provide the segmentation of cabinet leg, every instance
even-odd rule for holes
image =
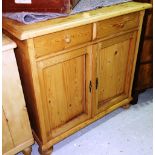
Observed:
[[[41,155],[51,155],[51,154],[53,150],[53,145],[52,147],[46,150],[43,150],[39,148],[38,150],[40,154]]]
[[[123,106],[122,107],[122,108],[127,109],[131,106],[130,105],[129,103]]]
[[[31,155],[32,150],[32,146],[30,146],[26,148],[22,151],[24,155]]]

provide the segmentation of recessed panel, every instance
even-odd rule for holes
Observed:
[[[48,95],[46,97],[48,109],[48,115],[50,122],[49,121],[52,130],[63,125],[72,120],[76,117],[84,113],[85,107],[85,56],[81,56],[64,62],[63,63],[59,63],[55,65],[45,68],[43,72],[43,76],[47,78],[44,81],[45,89],[46,93],[44,94]]]
[[[98,102],[101,103],[111,99],[120,95],[124,92],[125,79],[126,75],[128,59],[129,44],[129,40],[127,40],[122,42],[121,42],[102,49],[103,48],[100,49],[98,59],[98,75],[99,81],[98,98]]]

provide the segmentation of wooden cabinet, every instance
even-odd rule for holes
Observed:
[[[39,145],[39,150],[41,154],[50,154],[52,149],[52,145],[63,139],[119,107],[125,106],[127,107],[132,99],[131,92],[140,37],[142,24],[143,20],[144,10],[151,7],[152,5],[133,2],[126,3],[78,14],[69,17],[56,19],[29,25],[24,25],[9,19],[3,18],[3,30],[8,35],[19,45],[15,51],[25,96],[31,121],[34,136]]]
[[[2,80],[3,84],[2,97],[3,95],[2,116],[2,149],[3,155],[12,155],[17,153],[21,151],[23,151],[23,153],[27,155],[31,153],[31,146],[34,142],[32,135],[32,131],[31,130],[28,116],[24,98],[23,94],[20,80],[18,70],[14,53],[13,48],[15,48],[16,44],[4,35],[3,36],[3,48],[2,46],[3,53],[2,57],[3,61],[2,65],[3,73]]]

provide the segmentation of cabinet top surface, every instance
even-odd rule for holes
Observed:
[[[6,51],[10,49],[16,48],[16,43],[10,39],[10,38],[3,34],[2,35],[2,51]]]
[[[123,3],[118,5],[114,5],[109,7],[104,7],[99,9],[81,13],[74,15],[62,18],[59,18],[45,21],[32,24],[26,25],[17,21],[9,19],[4,17],[3,20],[2,25],[3,29],[10,33],[17,38],[21,40],[23,40],[39,36],[58,31],[64,30],[66,29],[91,23],[110,18],[130,13],[147,9],[152,7],[152,5],[147,3],[131,2],[126,2],[128,3]]]

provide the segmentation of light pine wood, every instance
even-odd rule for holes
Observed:
[[[133,78],[132,72],[134,68],[134,63],[133,65],[135,55],[136,43],[137,36],[138,34],[136,30],[135,32],[134,32],[132,37],[130,37],[130,52],[128,54],[128,60],[127,64],[128,68],[126,71],[126,80],[125,78],[126,83],[124,87],[124,90],[127,95],[128,93],[130,97],[131,96],[130,91],[131,91],[130,88],[131,84],[132,86],[131,81],[132,77]]]
[[[15,38],[11,35],[9,36],[15,41],[19,48],[15,49],[15,53],[20,75],[25,98],[27,105],[27,107],[32,128],[35,129],[35,132],[39,138],[40,139],[41,139],[43,143],[47,142],[45,130],[44,119],[42,101],[41,103],[41,98],[39,86],[39,81],[38,77],[37,72],[35,57],[33,42],[33,40],[32,39],[24,41],[21,42],[21,41]],[[5,32],[8,36],[10,34],[6,32]],[[26,76],[26,80],[24,80],[25,78]]]
[[[3,41],[2,42],[2,47],[3,45],[2,51],[5,51],[16,48],[16,46],[17,46],[15,42],[13,42],[10,38],[9,39],[6,35],[2,34]]]
[[[135,12],[137,13],[133,13],[125,15],[124,15],[110,19],[105,20],[97,22],[97,38],[102,38],[112,34],[114,34],[125,30],[132,29],[138,26],[139,22],[139,12]]]
[[[139,31],[138,29],[137,34],[136,38],[137,36],[135,43],[136,41],[135,48],[135,50],[133,62],[133,68],[131,74],[130,85],[129,88],[130,86],[129,90],[129,94],[131,97],[132,89],[133,82],[134,76],[135,68],[137,57],[139,46],[140,39],[141,35],[142,28],[143,20],[145,12],[145,10],[141,11],[140,12],[140,16],[139,27]],[[134,48],[133,46],[130,47]]]
[[[94,44],[110,39],[114,38],[118,36],[122,36],[121,35],[129,33],[134,31],[138,31],[139,27],[135,27],[137,28],[129,29],[131,30],[121,31],[115,34],[110,34],[112,35],[103,38],[97,39],[95,39],[90,42],[85,43],[72,47],[66,49],[53,53],[52,52],[47,55],[41,56],[42,57],[37,57],[34,59],[38,62],[42,60],[48,59],[50,57],[54,57],[62,54],[65,53],[78,49],[83,48],[87,46],[92,46],[90,45]],[[94,30],[96,31],[94,27],[93,28],[93,32]],[[94,38],[94,33],[93,36]],[[35,46],[34,49],[35,51]]]
[[[32,138],[32,134],[31,132],[30,125],[27,113],[27,110],[25,106],[24,96],[23,95],[20,81],[17,67],[15,57],[13,51],[7,51],[9,52],[4,52],[3,59],[3,78],[2,76],[3,82],[3,107],[5,114],[7,121],[8,119],[8,124],[10,128],[11,135],[14,140],[14,144],[17,145],[30,138]],[[15,91],[14,93],[12,92]],[[18,107],[17,105],[18,102]],[[24,134],[25,136],[22,135]]]
[[[2,79],[3,89],[2,93],[3,97],[3,126],[3,154],[9,154],[11,155],[10,151],[13,150],[17,150],[15,153],[19,152],[24,147],[16,149],[19,146],[29,140],[31,140],[31,145],[34,143],[33,139],[28,116],[22,89],[20,80],[18,70],[14,53],[13,48],[16,47],[14,42],[12,43],[10,39],[6,42],[7,37],[3,35],[4,37],[4,46],[2,58],[3,60],[2,67],[3,65],[3,74]],[[26,143],[25,147],[29,146]],[[8,46],[9,47],[11,48],[9,50]],[[9,44],[11,45],[7,45],[7,43]],[[8,49],[7,50],[7,51],[4,50]]]
[[[87,72],[89,72],[91,68],[87,68],[87,63],[90,62],[85,59],[90,59],[89,52],[86,48],[82,48],[56,57],[42,61],[38,65],[38,70],[40,82],[42,98],[43,98],[44,106],[47,112],[45,117],[47,121],[46,128],[47,137],[52,138],[50,137],[55,137],[59,135],[63,132],[90,118],[90,103],[87,102],[88,100],[86,93],[90,92],[86,92],[86,83],[90,82],[90,77],[86,77]]]
[[[32,145],[33,142],[34,144],[34,139],[29,139],[31,140],[28,140],[21,144],[17,146],[5,153],[2,155],[13,155],[17,154],[17,153],[22,151],[23,150],[27,147]]]
[[[3,124],[2,135],[3,135],[2,138],[3,146],[2,144],[2,149],[3,153],[6,152],[7,152],[12,149],[14,148],[13,140],[12,140],[11,136],[7,122],[8,121],[5,116],[4,111],[2,113],[2,126]]]
[[[60,18],[52,20],[48,20],[46,21],[28,25],[23,24],[13,20],[7,18],[3,18],[3,24],[2,22],[3,28],[3,29],[7,30],[9,33],[13,35],[17,38],[21,40],[23,40],[39,36],[55,32],[84,25],[111,18],[134,12],[137,12],[141,10],[147,9],[152,7],[152,5],[147,3],[128,2],[122,4],[110,6],[111,7],[103,7],[103,8],[87,12],[81,13],[64,18]]]
[[[79,27],[58,32],[34,38],[34,44],[36,53],[36,57],[42,56],[48,54],[58,52],[62,50],[67,49],[67,48],[82,44],[91,41],[92,37],[92,25],[90,24],[88,25],[86,25]]]
[[[133,41],[133,34],[135,33],[129,33],[124,35],[107,40],[97,44],[97,45],[94,46],[98,46],[96,51],[97,55],[97,73],[96,77],[99,81],[98,85],[98,89],[96,89],[96,109],[97,110],[93,109],[98,113],[104,110],[109,107],[112,103],[114,104],[128,97],[128,93],[125,92],[127,88],[129,92],[129,87],[125,86],[131,81],[126,81],[126,79],[131,77],[131,73],[130,66],[132,64],[128,64],[128,62],[129,58],[132,59],[134,58],[134,48],[135,47],[131,48],[131,44],[135,45],[135,42],[131,42]],[[132,53],[132,57],[129,57],[129,56],[131,52]]]
[[[28,48],[27,47],[27,51],[24,51],[25,53],[25,55],[27,55],[29,60],[28,62],[28,66],[29,64],[31,68],[31,72],[29,69],[26,71],[29,71],[30,77],[32,81],[31,86],[34,90],[33,91],[32,97],[34,98],[36,104],[33,108],[35,109],[31,109],[35,112],[33,113],[38,115],[34,116],[37,118],[35,120],[38,119],[39,123],[34,122],[34,129],[38,132],[41,139],[42,139],[42,143],[45,143],[49,140],[47,140],[45,124],[47,123],[45,118],[43,114],[48,112],[43,110],[46,110],[43,102],[42,102],[40,86],[39,79],[38,75],[37,64],[35,60],[35,51],[33,39],[29,39],[28,41],[27,39],[27,44],[26,44]],[[29,91],[29,85],[27,85],[26,88],[26,92]],[[28,98],[31,102],[31,98],[28,97]],[[33,120],[34,120],[33,115],[31,118]],[[32,102],[29,106],[30,106],[30,111]],[[35,128],[38,126],[40,128]],[[23,59],[24,60],[25,60],[24,56]],[[37,109],[37,114],[36,112]],[[24,48],[22,49],[24,50]],[[23,65],[22,67],[24,67]],[[28,82],[27,84],[29,84]],[[28,93],[27,95],[29,95]]]
[[[51,153],[51,146],[82,128],[121,106],[127,106],[132,99],[131,94],[131,90],[139,40],[143,15],[144,11],[139,11],[151,7],[151,5],[132,2],[127,3],[95,10],[75,15],[65,18],[51,20],[30,25],[24,25],[14,21],[6,19],[4,19],[3,28],[5,33],[9,35],[18,44],[18,49],[15,51],[27,103],[31,119],[34,136],[39,145],[39,149],[42,154],[47,154]],[[104,36],[103,30],[103,26],[106,31]],[[110,27],[114,22],[114,27]],[[14,30],[18,27],[19,31]],[[67,39],[64,37],[67,33]],[[124,25],[121,26],[122,21]],[[11,26],[13,29],[9,30]]]
[[[69,130],[65,132],[59,136],[55,138],[50,140],[49,142],[44,145],[41,146],[43,150],[47,150],[48,149],[53,145],[56,143],[57,143],[61,140],[59,139],[63,139],[76,132],[92,123],[97,120],[101,118],[111,112],[118,108],[123,106],[124,105],[128,104],[132,99],[133,98],[128,98],[124,100],[120,102],[119,102],[105,110],[105,111],[102,112],[90,119],[76,126],[70,130]],[[40,140],[36,138],[38,143],[41,144],[41,141]]]
[[[129,46],[129,40],[125,40],[125,41],[115,44],[115,42],[112,43],[114,44],[110,46],[102,49],[100,47],[98,54],[99,52],[98,61],[98,78],[100,82],[99,85],[98,96],[98,100],[99,102],[103,102],[109,99],[122,94],[124,90],[125,76],[127,75],[125,74],[127,67],[128,52]],[[117,37],[116,40],[118,39]]]
[[[21,152],[25,155],[31,155],[32,149],[32,147],[28,147],[26,148]]]
[[[40,154],[41,155],[51,155],[51,154],[53,150],[53,146],[45,150],[43,150],[39,148],[38,150]]]

